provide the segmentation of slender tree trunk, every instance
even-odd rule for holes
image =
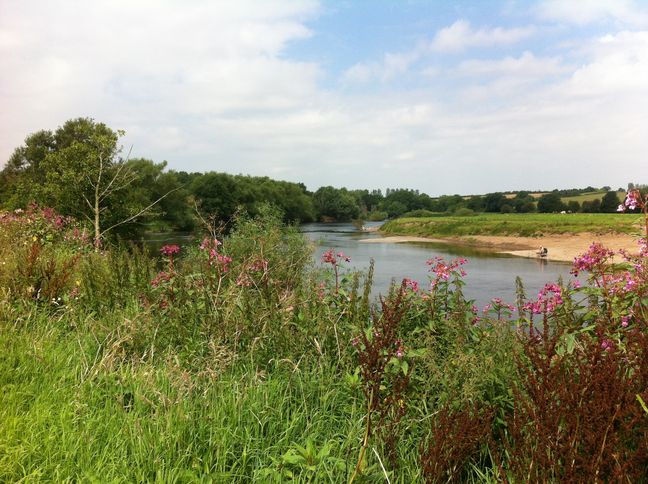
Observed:
[[[94,229],[95,233],[94,244],[96,249],[98,249],[100,245],[100,239],[101,235],[100,226],[100,205],[99,184],[97,184],[95,188],[94,211]]]

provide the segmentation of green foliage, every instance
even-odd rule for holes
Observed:
[[[415,210],[402,214],[402,217],[418,218],[423,217],[429,217],[437,215],[435,213],[428,210],[420,209],[419,210]]]
[[[319,188],[313,195],[313,203],[320,219],[326,218],[338,221],[348,221],[358,218],[360,214],[360,208],[357,201],[352,194],[345,189],[337,189],[330,186]]]
[[[538,212],[543,213],[553,213],[563,211],[566,207],[561,198],[558,194],[554,192],[542,195],[538,200],[537,204]]]
[[[618,207],[621,202],[616,191],[607,191],[601,200],[600,211],[603,213],[612,213],[616,212]]]

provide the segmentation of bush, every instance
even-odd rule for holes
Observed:
[[[420,209],[411,211],[404,213],[399,217],[406,218],[408,217],[415,218],[430,217],[438,215],[438,213],[423,209]]]
[[[463,207],[458,209],[454,212],[454,215],[463,217],[466,216],[471,216],[476,215],[474,211],[468,208]]]

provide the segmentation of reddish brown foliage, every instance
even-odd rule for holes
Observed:
[[[453,411],[446,407],[442,409],[433,421],[431,433],[426,442],[421,445],[420,453],[423,472],[426,482],[432,483],[439,482],[453,482],[458,481],[466,464],[478,454],[484,443],[489,441],[492,421],[494,413],[492,409],[481,410],[476,403],[473,407],[468,407],[458,411]]]
[[[644,328],[627,333],[625,353],[608,339],[605,322],[599,322],[597,334],[583,335],[579,338],[580,345],[570,354],[557,352],[563,331],[550,332],[546,323],[541,334],[532,328],[524,341],[523,354],[518,363],[523,376],[521,383],[514,388],[516,398],[514,412],[508,424],[509,437],[507,447],[509,476],[516,482],[635,482],[646,475],[648,467],[648,418],[637,401],[636,395],[648,396],[648,339]]]

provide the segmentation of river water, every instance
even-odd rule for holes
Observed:
[[[574,276],[570,275],[571,264],[549,261],[542,259],[529,259],[437,243],[362,243],[361,239],[382,238],[379,234],[360,231],[351,224],[307,224],[301,226],[303,233],[318,246],[315,255],[318,264],[322,253],[330,248],[343,252],[352,259],[346,266],[356,270],[366,270],[371,259],[375,260],[374,277],[374,295],[386,293],[392,281],[400,283],[403,278],[408,277],[419,282],[422,288],[429,287],[428,267],[425,261],[436,256],[440,256],[447,260],[460,257],[465,257],[469,261],[463,267],[467,273],[464,294],[469,299],[473,299],[480,308],[496,296],[510,302],[515,301],[515,277],[520,276],[528,296],[535,297],[540,289],[548,282],[555,282],[561,275],[566,282]]]

